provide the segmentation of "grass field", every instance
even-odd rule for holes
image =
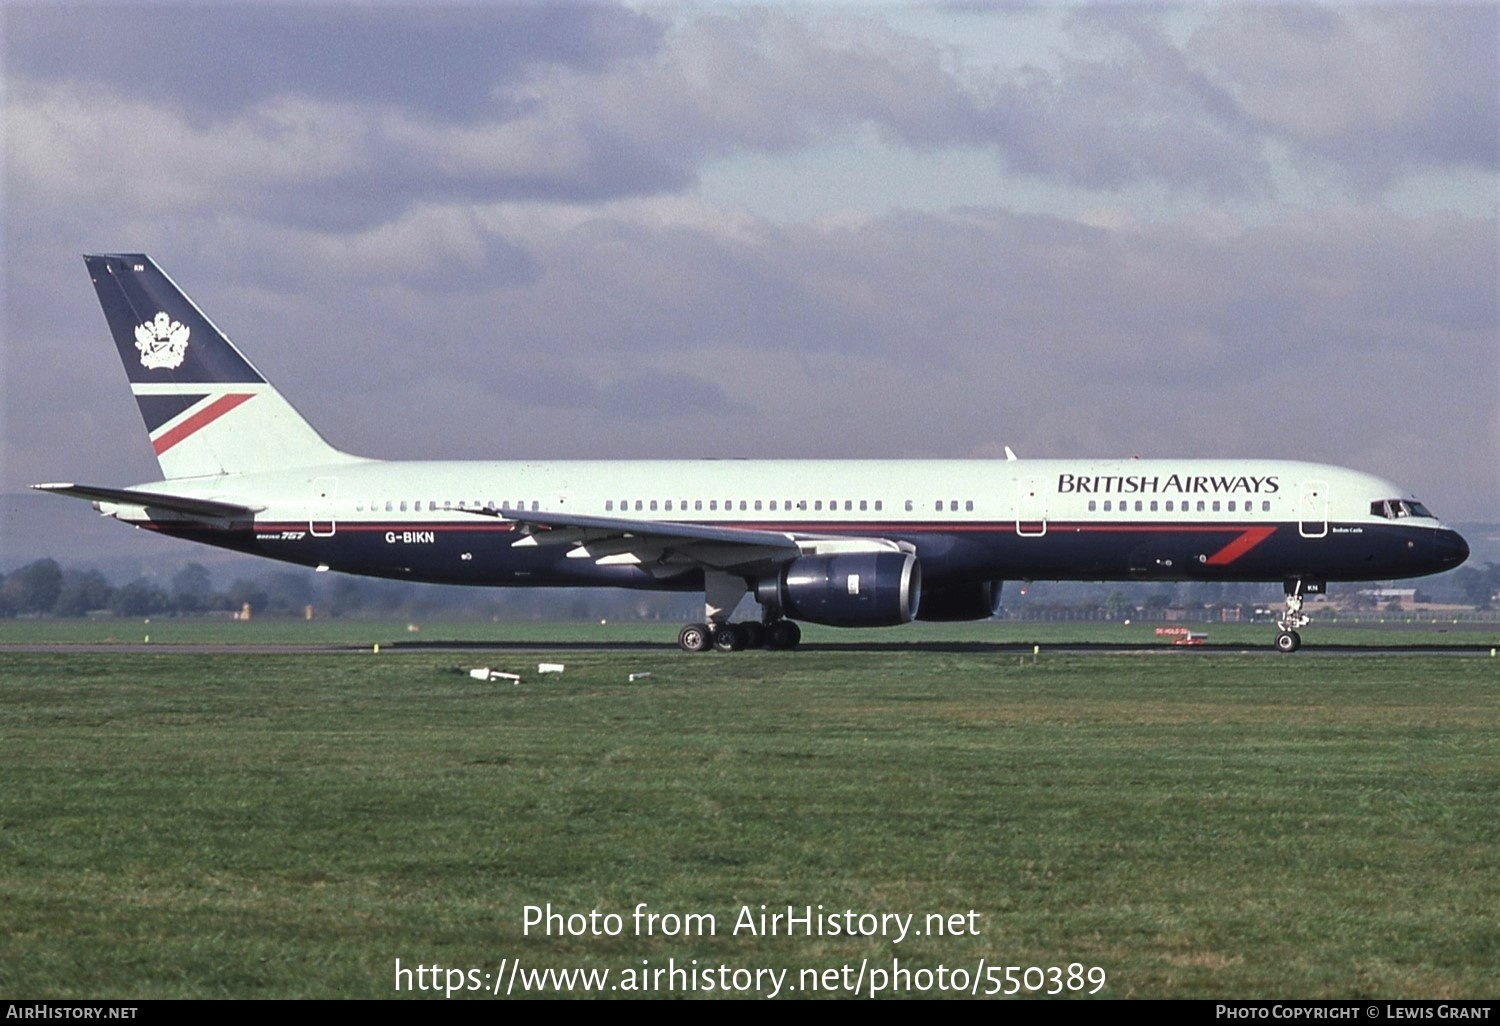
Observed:
[[[150,620],[106,618],[99,620],[0,620],[0,644],[72,644],[177,645],[232,644],[364,647],[451,642],[506,645],[603,645],[660,646],[665,652],[674,648],[679,625],[671,622],[623,621],[604,624],[464,621],[410,624],[405,621],[261,618],[243,622],[210,618],[157,618]],[[875,646],[886,648],[927,645],[1053,645],[1086,643],[1171,648],[1172,638],[1155,635],[1156,628],[1171,626],[1206,633],[1209,647],[1269,648],[1277,630],[1271,623],[1193,624],[1082,622],[996,622],[939,624],[915,623],[896,628],[844,629],[803,625],[806,645]],[[1500,623],[1409,618],[1385,622],[1339,622],[1321,618],[1303,632],[1306,646],[1500,646]]]
[[[785,970],[783,996],[809,996],[802,970],[919,969],[896,994],[937,986],[937,967],[988,988],[981,966],[1102,967],[1105,997],[1497,997],[1500,956],[1500,661],[1482,655],[1062,654],[881,650],[691,656],[662,649],[566,653],[562,676],[528,676],[520,685],[481,683],[458,671],[475,665],[534,672],[537,656],[446,652],[242,654],[0,652],[0,997],[395,997],[396,969],[609,969],[608,995],[634,971],[677,966]],[[977,913],[960,936],[756,936],[731,932],[740,911],[823,905],[827,912],[943,914]],[[619,937],[559,936],[522,928],[526,905],[623,916]],[[639,936],[630,914],[641,901],[657,913],[714,915],[715,936]]]

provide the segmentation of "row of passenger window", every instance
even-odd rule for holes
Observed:
[[[483,510],[493,512],[503,507],[519,510],[539,511],[540,507],[538,500],[531,500],[529,506],[525,500],[513,503],[473,500],[386,500],[382,502],[378,500],[371,502],[367,505],[362,502],[356,504],[356,512],[362,512],[367,509],[371,512],[421,512],[425,510],[430,512],[460,510]]]
[[[772,500],[750,499],[702,500],[610,499],[605,501],[605,512],[680,512],[825,512],[883,512],[883,500],[854,499],[834,500]],[[481,510],[493,512],[503,508],[518,510],[540,511],[539,501],[497,502],[493,500],[378,500],[356,505],[356,512],[384,512],[391,513]],[[973,512],[974,500],[935,500],[934,507],[937,512]],[[914,512],[914,500],[904,500],[905,512]]]
[[[739,499],[719,500],[679,500],[674,510],[674,500],[621,499],[605,501],[606,512],[754,512],[839,512],[883,512],[883,500],[850,499],[825,501],[820,499],[784,500]],[[934,507],[936,511],[959,512],[960,500],[950,500],[935,500]],[[968,513],[974,510],[974,500],[964,500],[961,508]],[[905,512],[913,512],[915,508],[914,500],[905,500],[904,506]]]
[[[802,511],[825,511],[825,500],[768,500],[728,499],[692,500],[662,500],[624,499],[617,501],[608,498],[605,502],[605,512],[719,512]],[[842,503],[842,511],[883,511],[883,500],[860,500],[844,499]],[[840,511],[840,500],[826,500],[826,511]]]
[[[1222,512],[1222,500],[1206,500],[1198,499],[1194,510],[1192,500],[1164,500],[1164,512]],[[1130,501],[1121,499],[1115,506],[1116,511],[1159,512],[1159,500],[1133,500],[1133,506]],[[1254,500],[1227,500],[1227,512],[1254,512]],[[1102,512],[1112,512],[1112,501],[1105,498],[1102,502]],[[1088,501],[1088,512],[1098,512],[1098,499]],[[1262,512],[1269,512],[1271,508],[1270,500],[1261,500],[1260,508]]]
[[[612,500],[605,501],[605,512],[759,512],[768,511],[859,512],[884,511],[881,500],[806,500],[706,500]],[[379,500],[356,505],[356,512],[424,512],[482,510],[493,512],[503,507],[516,510],[540,511],[539,500],[522,500],[511,503],[475,500]],[[1102,501],[1102,512],[1158,512],[1163,504],[1157,500],[1106,500]],[[1191,500],[1164,500],[1164,512],[1220,512],[1225,504],[1220,501],[1199,499],[1194,510]],[[974,512],[974,500],[936,500],[933,508],[938,512]],[[1403,503],[1408,509],[1402,510],[1394,499],[1384,509],[1400,509],[1393,516],[1431,516],[1423,509],[1415,513],[1416,503]],[[1254,500],[1227,500],[1227,512],[1254,512]],[[1087,507],[1089,512],[1100,512],[1100,500],[1090,499]],[[914,500],[904,500],[905,512],[914,512]],[[1269,500],[1260,500],[1261,512],[1270,512]],[[1392,516],[1392,512],[1385,512],[1373,503],[1372,512]]]

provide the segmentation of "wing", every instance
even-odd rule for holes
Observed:
[[[854,538],[683,523],[518,510],[504,507],[497,510],[470,510],[466,512],[503,518],[514,522],[522,535],[513,546],[568,546],[567,558],[591,559],[598,565],[634,565],[664,577],[693,567],[735,573],[754,573],[810,554],[863,551],[907,551],[907,546],[882,538]]]

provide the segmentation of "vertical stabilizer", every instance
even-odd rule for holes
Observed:
[[[332,448],[296,411],[177,286],[144,254],[85,255],[85,260],[165,479],[244,473],[349,462],[358,459]]]

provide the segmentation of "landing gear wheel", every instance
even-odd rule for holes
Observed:
[[[748,621],[738,625],[744,635],[744,648],[754,650],[765,648],[767,640],[767,628],[758,621]]]
[[[712,644],[715,649],[722,652],[728,652],[739,651],[745,647],[745,636],[740,626],[732,623],[723,623],[714,630]]]
[[[707,624],[690,624],[683,627],[679,635],[679,646],[686,652],[700,652],[705,651],[711,646],[711,635]]]
[[[1278,632],[1275,642],[1276,649],[1283,653],[1289,653],[1297,651],[1301,645],[1300,635],[1296,631],[1288,630]]]
[[[799,627],[795,622],[788,620],[777,620],[768,626],[767,646],[774,650],[789,650],[795,648],[801,640],[801,632]]]

